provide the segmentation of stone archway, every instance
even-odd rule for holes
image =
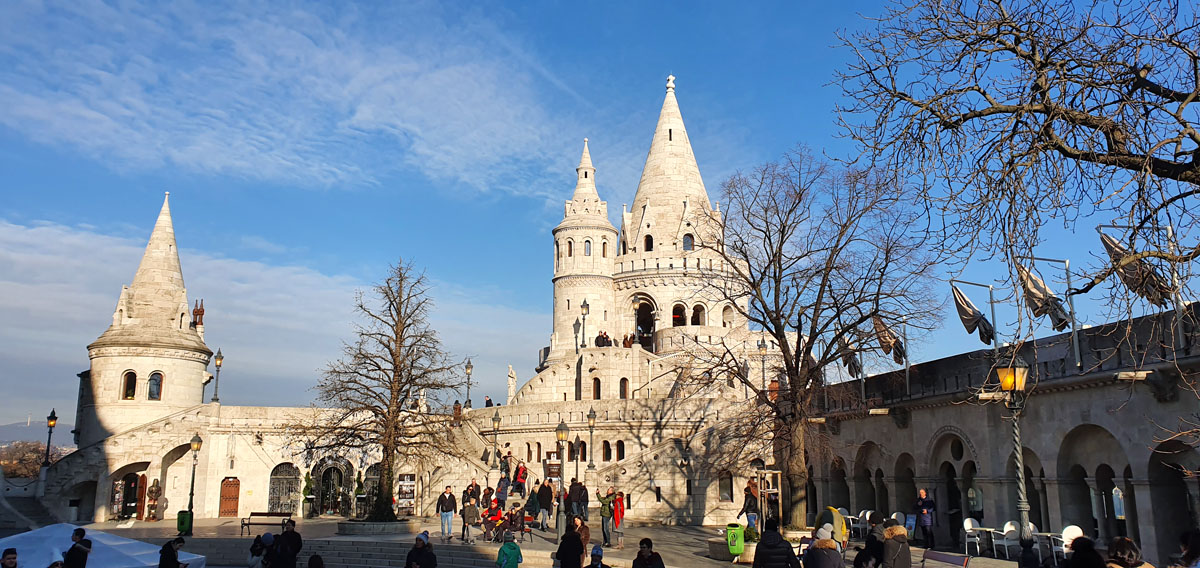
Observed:
[[[1093,424],[1083,424],[1074,428],[1063,437],[1059,451],[1057,469],[1060,479],[1059,497],[1064,526],[1072,524],[1081,527],[1086,535],[1096,538],[1100,542],[1109,542],[1118,523],[1111,506],[1111,489],[1114,485],[1115,472],[1124,470],[1130,464],[1127,455],[1119,441],[1106,428]]]
[[[345,517],[350,515],[352,506],[353,484],[355,479],[353,466],[344,458],[331,456],[322,459],[312,469],[315,497],[314,510],[316,514],[341,516]]]
[[[1168,558],[1170,554],[1177,552],[1178,534],[1189,527],[1200,527],[1200,480],[1185,475],[1185,470],[1200,470],[1200,453],[1195,449],[1177,441],[1168,441],[1157,446],[1151,455],[1148,466],[1149,491],[1155,518],[1154,524],[1160,560]]]

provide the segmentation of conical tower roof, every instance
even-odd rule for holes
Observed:
[[[165,198],[145,251],[131,285],[123,289],[114,317],[113,325],[89,347],[114,346],[147,346],[185,348],[210,353],[197,331],[190,324],[189,307],[170,213],[168,192]]]
[[[631,210],[640,211],[643,206],[658,207],[676,207],[683,201],[688,201],[691,208],[712,209],[710,204],[683,120],[675,94],[674,75],[668,77],[665,97]]]
[[[579,165],[576,169],[577,171],[577,185],[573,195],[572,200],[581,200],[590,199],[599,200],[599,196],[595,184],[595,169],[592,162],[588,145],[588,139],[584,138],[584,145]]]

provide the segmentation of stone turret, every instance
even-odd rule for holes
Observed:
[[[600,199],[595,184],[595,169],[592,162],[586,138],[577,173],[577,182],[572,198],[565,202],[563,221],[553,230],[554,246],[554,324],[550,358],[574,352],[574,346],[584,342],[590,345],[599,331],[605,330],[619,338],[612,305],[612,278],[617,241],[617,232],[608,218],[607,203]],[[585,300],[589,308],[585,329],[581,308]],[[577,319],[581,325],[580,337],[576,336],[575,324]]]
[[[167,193],[142,259],[130,285],[123,288],[114,311],[112,325],[88,347],[91,369],[81,375],[78,427],[78,443],[82,447],[129,427],[138,425],[200,403],[209,359],[212,353],[202,339],[202,312],[191,314],[177,249]]]

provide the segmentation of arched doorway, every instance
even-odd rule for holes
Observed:
[[[119,503],[118,512],[118,518],[123,519],[136,518],[141,519],[141,512],[144,507],[145,483],[145,476],[132,472],[121,477],[118,486],[114,488],[114,495],[120,495],[115,501]]]
[[[911,505],[916,499],[917,491],[915,480],[915,460],[911,454],[903,453],[897,459],[894,468],[894,489],[896,500],[902,512],[908,512]]]
[[[284,513],[295,514],[300,501],[301,481],[300,471],[293,463],[283,463],[275,466],[270,475],[268,498],[268,511]]]
[[[1154,526],[1157,536],[1159,559],[1169,558],[1170,554],[1178,552],[1178,535],[1186,528],[1200,526],[1200,479],[1186,476],[1184,471],[1188,469],[1194,470],[1200,468],[1200,452],[1184,444],[1173,440],[1158,445],[1149,460],[1148,475],[1150,486],[1150,496],[1155,518]]]
[[[341,509],[342,487],[344,484],[344,474],[338,467],[329,467],[323,473],[321,479],[321,510],[323,514],[338,515]]]
[[[643,300],[637,304],[636,313],[636,330],[639,342],[643,348],[649,351],[652,350],[653,340],[653,335],[655,331],[655,308],[651,302]]]
[[[960,535],[963,519],[962,512],[963,507],[962,498],[962,492],[958,482],[956,468],[949,462],[944,462],[940,470],[940,476],[946,488],[945,506],[949,522],[949,534],[956,549],[959,545]],[[934,495],[935,503],[938,496]]]
[[[1062,439],[1058,456],[1059,490],[1060,506],[1064,525],[1074,524],[1084,529],[1085,534],[1102,542],[1106,542],[1113,537],[1118,524],[1111,507],[1111,490],[1114,486],[1114,472],[1123,471],[1129,463],[1121,443],[1104,427],[1094,424],[1083,424],[1074,428]]]
[[[849,509],[852,505],[850,502],[850,492],[845,469],[844,463],[840,458],[835,460],[831,468],[830,477],[830,497],[831,501],[830,505],[836,508],[845,508]]]
[[[351,509],[351,496],[353,489],[354,474],[351,465],[345,459],[337,457],[327,457],[320,461],[314,469],[313,475],[316,486],[316,513],[328,515],[349,516]]]
[[[240,491],[240,481],[236,478],[225,478],[221,484],[221,488],[219,506],[219,517],[238,517],[238,510]]]

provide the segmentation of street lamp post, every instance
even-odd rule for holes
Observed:
[[[564,421],[560,420],[560,424],[555,428],[556,440],[556,448],[560,463],[559,472],[559,498],[558,513],[556,516],[556,542],[560,542],[565,532],[566,518],[564,494],[565,489],[563,481],[563,468],[565,464],[563,460],[562,443],[566,441],[569,435],[569,428]]]
[[[502,420],[497,409],[492,419],[493,429],[493,458],[491,468],[492,472],[499,470],[498,452],[498,430]]]
[[[471,397],[470,393],[471,385],[471,376],[473,372],[473,365],[471,359],[469,358],[465,365],[466,381],[466,401],[463,407],[468,409],[471,408]]]
[[[223,355],[221,350],[219,347],[218,351],[214,357],[215,368],[214,383],[214,393],[211,399],[211,402],[219,402],[219,398],[218,394],[219,388],[219,376],[221,368],[223,364]]]
[[[589,432],[589,438],[588,451],[589,463],[587,469],[591,471],[597,470],[594,461],[594,430],[597,416],[593,408],[590,408],[587,416]]]
[[[761,392],[766,392],[767,386],[765,380],[765,370],[766,364],[767,344],[765,339],[760,339],[757,346],[760,355],[761,371]]]
[[[1007,365],[998,367],[997,372],[1006,407],[1012,413],[1012,433],[1017,489],[1017,508],[1020,526],[1019,531],[1019,539],[1022,550],[1019,564],[1023,567],[1035,567],[1039,564],[1033,550],[1033,536],[1030,529],[1029,516],[1030,506],[1028,501],[1024,474],[1023,455],[1020,427],[1020,417],[1024,409],[1027,398],[1026,386],[1029,369],[1028,364],[1015,352]]]
[[[191,480],[189,492],[188,512],[189,520],[186,531],[181,534],[184,536],[191,536],[194,523],[194,499],[196,472],[198,461],[198,452],[200,451],[203,441],[197,432],[190,441],[190,447],[193,453],[193,463],[191,475]]]
[[[51,413],[47,416],[48,434],[48,438],[46,446],[45,458],[43,462],[43,467],[48,467],[51,465],[50,458],[50,451],[53,431],[57,422],[57,418],[55,410],[52,408]]]
[[[582,317],[581,347],[586,348],[587,346],[586,319],[590,311],[590,307],[586,299],[580,305]]]

